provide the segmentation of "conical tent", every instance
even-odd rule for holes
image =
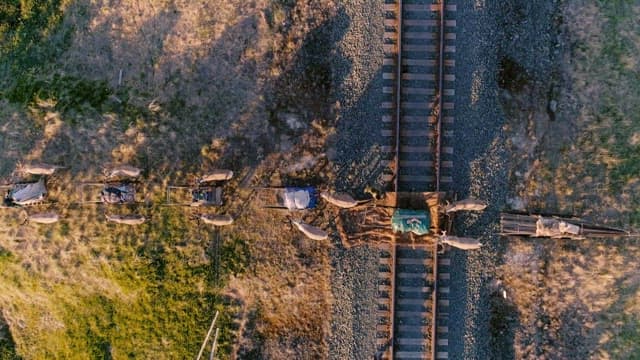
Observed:
[[[424,210],[396,209],[391,219],[392,225],[392,230],[395,232],[399,232],[403,233],[412,232],[417,235],[424,235],[429,233],[430,225],[430,212]]]
[[[25,205],[39,201],[43,200],[47,192],[45,184],[43,178],[38,181],[39,182],[27,184],[25,186],[17,187],[11,191],[10,196],[11,200],[19,205]]]

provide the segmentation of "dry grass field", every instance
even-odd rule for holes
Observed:
[[[14,180],[13,172],[19,162],[46,162],[68,166],[47,181],[53,203],[40,208],[59,211],[64,219],[55,225],[22,224],[24,210],[1,209],[0,241],[0,358],[63,359],[105,358],[172,359],[195,357],[215,309],[222,311],[220,356],[279,358],[325,357],[331,298],[329,286],[328,244],[308,241],[291,229],[283,213],[259,211],[252,201],[253,193],[242,186],[331,183],[332,175],[323,152],[325,137],[332,132],[331,71],[326,63],[331,49],[330,20],[337,10],[331,1],[252,0],[248,1],[126,0],[14,0],[0,4],[0,175],[5,181]],[[186,182],[213,168],[232,168],[237,176],[227,185],[227,205],[209,212],[229,213],[238,218],[233,227],[222,229],[221,263],[212,260],[213,231],[189,219],[190,209],[161,206],[166,184]],[[141,204],[134,207],[79,206],[78,182],[100,180],[103,165],[126,163],[143,168]],[[134,213],[146,215],[150,220],[136,229],[104,222],[104,213]],[[310,213],[293,215],[321,226],[329,221],[321,215]]]
[[[517,84],[502,101],[508,117],[506,128],[513,157],[510,206],[536,211],[570,214],[594,221],[633,230],[639,228],[640,144],[640,68],[637,57],[640,46],[640,5],[632,1],[589,2],[574,0],[562,3],[558,19],[561,44],[557,67],[543,84],[528,82],[526,76],[519,76]],[[508,290],[508,299],[494,298],[494,337],[510,349],[507,353],[521,359],[634,359],[640,352],[640,279],[638,275],[640,252],[638,237],[606,240],[588,239],[583,241],[507,239],[507,249],[498,273]]]

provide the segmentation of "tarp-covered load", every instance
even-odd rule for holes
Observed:
[[[589,237],[600,237],[623,236],[630,234],[624,230],[586,222],[577,218],[560,217],[510,213],[501,213],[500,226],[501,224],[501,235],[510,236],[524,236],[537,237],[578,239],[583,239]]]
[[[425,210],[396,209],[391,219],[393,232],[398,232],[405,233],[412,232],[417,235],[424,235],[429,233],[430,225],[430,212]]]
[[[7,202],[19,205],[28,205],[36,203],[43,201],[47,193],[45,184],[44,179],[40,179],[37,183],[22,184],[16,185],[8,194],[6,202]]]
[[[550,218],[543,218],[541,215],[536,223],[536,230],[535,237],[578,237],[581,233],[581,228],[578,226],[558,219]]]
[[[123,183],[118,184],[112,184],[105,186],[101,193],[101,199],[103,203],[110,204],[116,204],[131,203],[135,202],[135,188],[131,184]]]
[[[283,196],[283,206],[290,210],[295,210],[315,208],[317,204],[317,193],[314,187],[289,187],[285,189]]]

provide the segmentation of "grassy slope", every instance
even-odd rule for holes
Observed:
[[[277,124],[277,111],[302,113],[302,121],[315,120],[312,132],[322,128],[322,116],[297,103],[301,78],[311,84],[304,92],[320,93],[306,63],[296,64],[296,52],[331,11],[331,2],[301,1],[216,2],[164,1],[112,1],[18,0],[0,5],[0,20],[22,18],[0,28],[0,150],[0,176],[7,177],[21,160],[68,164],[69,168],[49,180],[49,190],[65,220],[52,226],[20,225],[21,211],[4,211],[0,215],[5,226],[0,232],[0,309],[11,331],[12,341],[0,341],[0,353],[27,359],[54,358],[193,358],[216,308],[222,310],[220,352],[279,358],[285,354],[299,356],[326,354],[325,334],[328,330],[328,266],[326,245],[309,242],[282,228],[279,214],[237,219],[238,232],[225,232],[220,273],[222,283],[216,282],[208,253],[210,230],[195,228],[182,209],[159,208],[164,184],[215,166],[233,166],[235,171],[270,154],[256,177],[269,182],[273,167],[281,167],[283,161],[274,150],[279,146],[260,139],[273,137],[270,128]],[[107,210],[117,212],[137,211],[151,217],[151,222],[135,229],[104,223],[102,208],[71,206],[78,198],[71,184],[97,178],[102,164],[126,161],[144,167],[148,208]],[[300,142],[314,151],[323,146],[317,134],[308,134]],[[221,211],[235,211],[245,200],[239,199]],[[242,341],[232,350],[235,328]],[[153,99],[157,99],[161,110],[148,109]],[[124,69],[123,85],[118,86],[118,70]],[[295,147],[287,156],[299,157],[301,151]],[[264,95],[269,83],[277,90]],[[236,275],[226,289],[222,290],[231,275]]]
[[[640,8],[635,1],[618,0],[594,2],[567,1],[563,4],[564,38],[568,50],[561,68],[567,82],[559,99],[560,115],[550,129],[572,129],[565,134],[545,134],[559,151],[544,151],[536,154],[538,162],[527,185],[527,195],[536,206],[551,212],[571,213],[626,228],[638,228],[640,224],[638,191],[640,186],[640,64],[637,57],[640,47]],[[510,241],[504,264],[499,271],[512,292],[506,304],[516,307],[517,315],[509,320],[518,322],[514,340],[516,357],[533,358],[548,354],[563,358],[638,358],[640,339],[639,327],[640,279],[637,275],[640,246],[635,238],[604,240],[591,239],[580,242],[539,240]],[[535,110],[546,117],[546,107]],[[549,204],[550,198],[558,207]]]
[[[0,307],[10,327],[15,344],[2,342],[2,353],[36,359],[41,358],[185,358],[193,356],[209,323],[218,288],[214,286],[210,264],[200,244],[177,244],[185,239],[208,237],[206,233],[194,234],[180,212],[158,209],[162,226],[144,225],[141,233],[103,224],[93,227],[72,218],[98,220],[95,211],[70,210],[65,214],[72,219],[44,229],[29,226],[17,227],[16,212],[3,213],[8,228],[2,236],[2,246],[6,254],[1,260]],[[5,176],[16,163],[12,161],[32,149],[47,124],[43,120],[46,111],[27,111],[42,99],[55,99],[55,105],[50,110],[60,114],[65,124],[72,126],[80,115],[119,109],[104,108],[108,96],[113,92],[104,82],[64,75],[57,69],[56,58],[70,46],[73,28],[62,23],[69,1],[49,0],[4,2],[0,9],[0,38],[1,42],[0,75],[5,100],[3,114],[5,160],[2,164],[2,172]],[[118,115],[126,125],[136,113],[125,107]],[[223,350],[227,346],[223,337]]]

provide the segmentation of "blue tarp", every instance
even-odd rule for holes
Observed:
[[[417,235],[423,235],[429,233],[430,223],[430,213],[426,210],[397,209],[392,216],[392,228],[394,232],[399,232],[403,233],[412,232]]]

